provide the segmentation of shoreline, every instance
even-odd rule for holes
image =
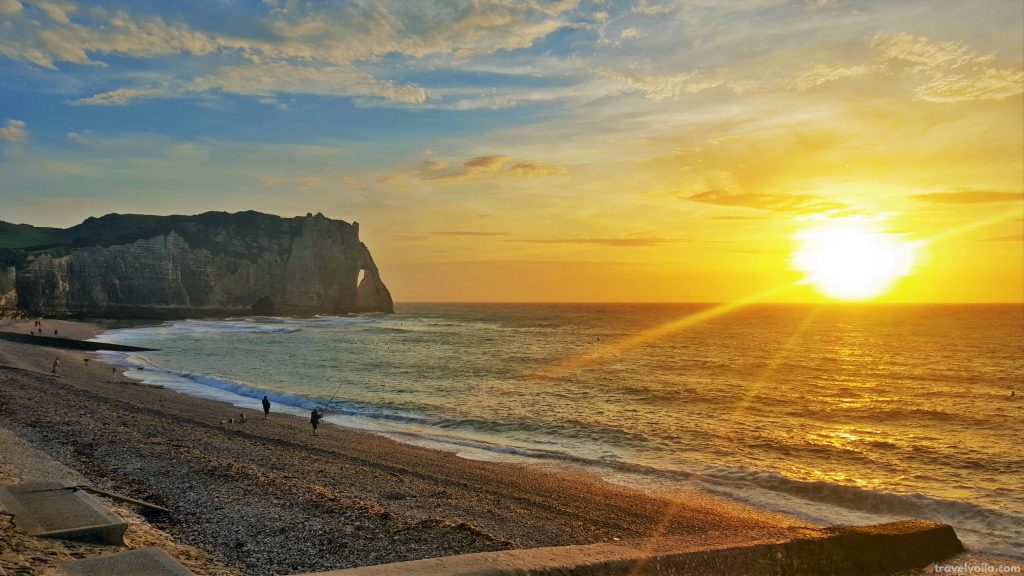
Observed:
[[[686,536],[703,545],[799,536],[818,525],[783,513],[764,510],[692,488],[654,495],[610,483],[585,470],[571,466],[543,467],[465,459],[451,452],[401,442],[375,433],[326,422],[315,438],[303,417],[272,412],[270,421],[262,421],[262,412],[119,378],[111,382],[110,366],[98,359],[85,364],[86,354],[61,352],[61,372],[55,380],[46,371],[52,350],[0,341],[0,364],[20,364],[20,371],[1,370],[41,396],[56,384],[67,385],[57,396],[88,404],[94,411],[79,411],[72,420],[85,434],[69,434],[53,430],[32,418],[10,418],[10,406],[0,405],[4,423],[12,422],[17,433],[72,467],[85,471],[97,484],[170,507],[188,509],[200,525],[156,524],[178,539],[210,553],[219,562],[250,574],[288,573],[332,569],[473,552],[585,544],[665,536]],[[74,322],[59,322],[61,334],[84,340],[112,327]],[[277,533],[251,518],[263,512],[285,521]],[[244,517],[241,539],[230,535],[239,528],[224,517]],[[120,416],[127,422],[101,424],[98,420]],[[247,414],[247,424],[233,423],[239,412]],[[314,535],[298,547],[294,540],[306,538],[304,527]],[[115,431],[124,442],[111,442],[107,435]],[[32,393],[18,399],[27,410]],[[182,475],[177,466],[201,473]],[[140,426],[158,434],[139,435]],[[202,506],[214,506],[217,513],[202,510]],[[141,460],[139,468],[124,461]],[[370,532],[370,539],[353,525]]]
[[[534,469],[522,465],[462,459],[453,453],[401,443],[379,435],[326,423],[314,437],[305,418],[278,413],[263,421],[262,412],[175,392],[111,379],[111,367],[96,359],[85,364],[86,354],[0,341],[0,362],[14,369],[0,370],[0,387],[5,401],[0,410],[4,425],[45,452],[89,477],[96,485],[172,508],[172,519],[154,521],[175,538],[206,551],[219,562],[251,574],[291,573],[350,567],[463,553],[624,540],[654,536],[689,536],[704,543],[800,535],[811,523],[692,491],[682,491],[672,500],[609,484],[580,470],[575,474]],[[104,329],[98,325],[46,320],[69,338],[88,339]],[[62,358],[56,377],[49,373],[54,354]],[[32,321],[12,324],[12,331],[27,331]],[[247,423],[224,422],[245,412]]]

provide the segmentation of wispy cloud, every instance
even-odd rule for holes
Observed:
[[[254,28],[263,32],[249,34],[225,33],[203,30],[154,15],[141,15],[95,7],[77,12],[74,4],[56,0],[39,0],[33,3],[49,20],[24,19],[0,45],[0,55],[54,70],[61,63],[107,66],[106,56],[148,59],[187,55],[206,65],[183,67],[187,70],[212,70],[204,73],[173,74],[158,83],[129,83],[73,100],[83,105],[125,105],[145,99],[196,97],[211,91],[263,97],[283,93],[371,98],[370,106],[378,99],[408,105],[424,104],[430,93],[418,85],[377,76],[382,69],[374,64],[386,56],[402,56],[417,68],[426,57],[469,58],[525,48],[559,29],[573,25],[565,16],[576,7],[576,0],[565,0],[540,4],[488,0],[460,6],[426,0],[414,3],[349,3],[321,10],[296,3],[270,10]],[[5,0],[0,10],[13,17],[22,11],[19,1]],[[219,65],[243,59],[245,64]]]
[[[722,206],[731,206],[783,212],[800,213],[808,213],[827,212],[848,209],[848,204],[827,199],[820,196],[805,194],[744,193],[733,193],[723,190],[709,190],[686,197],[686,199],[697,202]]]
[[[1024,71],[1020,67],[1002,68],[994,65],[995,56],[991,54],[979,54],[963,41],[933,41],[925,37],[902,33],[897,35],[875,36],[871,41],[871,46],[878,52],[881,59],[891,68],[907,67],[910,74],[921,78],[921,82],[915,89],[915,94],[922,100],[939,103],[979,100],[998,100],[1021,94],[1024,90]]]
[[[883,68],[877,65],[867,64],[860,64],[847,66],[830,64],[816,64],[809,69],[796,75],[792,80],[792,87],[797,90],[806,90],[829,83],[845,79],[868,75],[879,71]]]
[[[1010,192],[995,190],[966,190],[964,191],[931,193],[919,194],[912,196],[916,200],[933,203],[950,204],[971,204],[1013,202],[1024,201],[1024,192]]]
[[[539,177],[565,173],[565,167],[542,162],[530,161],[514,161],[510,155],[497,154],[493,155],[477,156],[464,160],[458,169],[449,169],[449,163],[441,160],[432,160],[426,162],[419,178],[426,181],[457,181],[488,176]]]
[[[532,177],[559,174],[566,172],[566,167],[540,162],[517,162],[508,168],[508,173],[518,176]]]
[[[433,235],[438,236],[476,237],[490,237],[509,236],[510,234],[505,232],[485,231],[438,231],[432,232]]]
[[[678,240],[668,238],[656,237],[626,237],[622,238],[569,238],[547,239],[525,239],[521,241],[525,242],[543,244],[571,244],[594,245],[612,247],[651,247],[664,245],[678,242]]]
[[[992,242],[1024,242],[1024,233],[1019,234],[1015,234],[996,237],[988,238],[983,241]]]
[[[443,181],[460,180],[477,177],[497,172],[512,158],[506,155],[488,155],[474,157],[464,161],[459,169],[440,174],[423,176],[423,180],[434,180]]]

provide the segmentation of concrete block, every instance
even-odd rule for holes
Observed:
[[[693,538],[669,537],[624,542],[477,553],[307,574],[303,576],[730,576],[757,574],[799,576],[885,574],[918,568],[961,552],[964,548],[949,525],[917,520],[910,520],[873,526],[810,529],[801,537],[705,547]]]
[[[10,486],[0,487],[0,506],[13,514],[15,525],[32,536],[61,538],[123,545],[123,537],[128,524],[108,511],[98,499],[83,491],[72,488],[72,484],[61,482],[31,482]]]
[[[62,569],[67,576],[196,576],[158,547],[146,548],[97,557],[70,561],[63,564]]]

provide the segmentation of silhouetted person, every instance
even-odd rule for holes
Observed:
[[[58,334],[58,330],[55,329],[54,332],[54,333],[55,338]]]
[[[323,417],[322,412],[318,409],[313,409],[310,415],[310,422],[312,426],[313,430],[313,434],[316,435],[317,430],[319,422]]]
[[[265,417],[265,419],[268,417],[271,405],[271,403],[266,395],[262,399],[262,405]]]
[[[59,358],[55,357],[55,358],[52,365],[52,372],[50,373],[56,373],[59,366]]]
[[[112,366],[112,379],[115,379],[116,381],[117,374],[117,370],[116,366]]]

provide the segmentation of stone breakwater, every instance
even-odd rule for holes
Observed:
[[[56,242],[41,246],[27,246],[7,253],[13,265],[5,268],[0,286],[2,305],[7,311],[54,317],[172,318],[260,314],[304,315],[355,312],[393,312],[392,298],[366,245],[359,240],[359,224],[333,220],[320,214],[288,219],[254,212],[232,214],[210,213],[194,216],[140,216],[115,214],[89,220],[71,229],[47,232]]]

